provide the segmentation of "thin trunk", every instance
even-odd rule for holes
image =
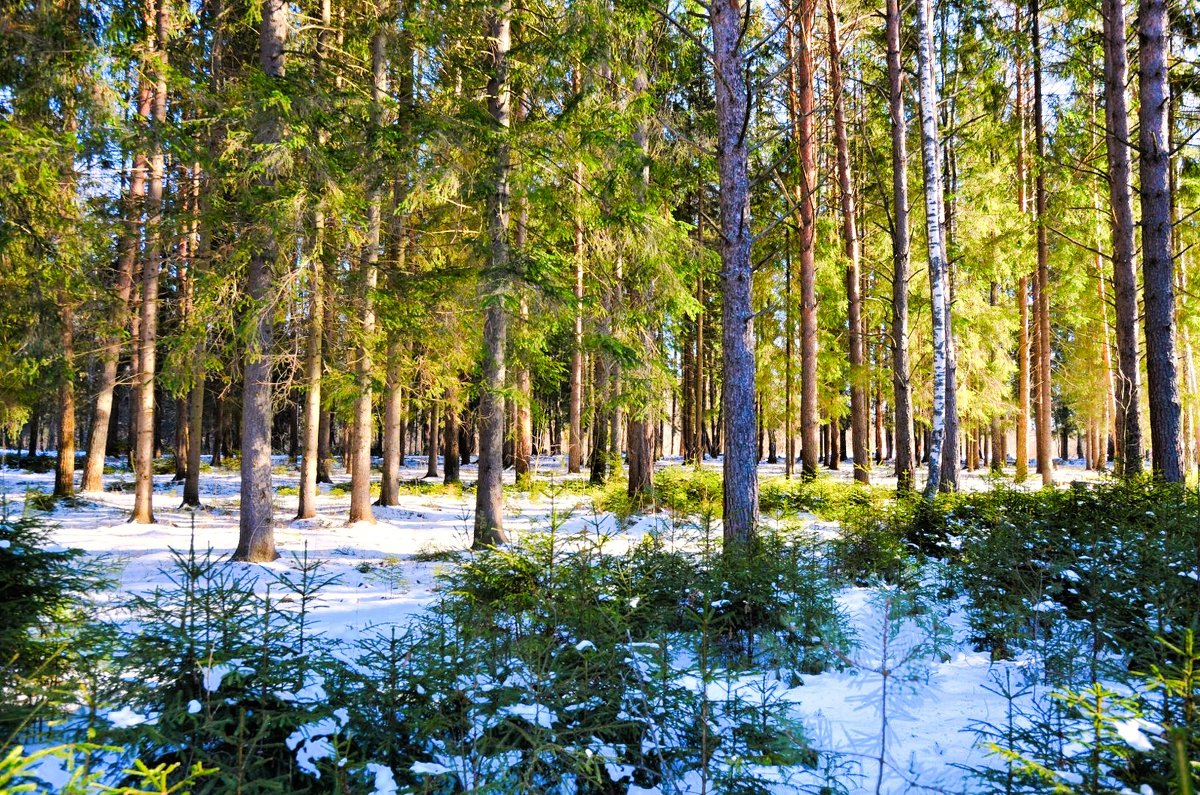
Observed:
[[[1036,422],[1036,445],[1038,469],[1044,486],[1053,485],[1052,441],[1051,354],[1049,283],[1049,256],[1047,207],[1044,112],[1043,107],[1041,30],[1039,0],[1030,0],[1033,50],[1034,116],[1034,132],[1037,162],[1035,177],[1035,198],[1037,221],[1037,303],[1035,315],[1038,326],[1037,341],[1037,380],[1038,396]]]
[[[933,70],[933,44],[931,0],[917,0],[919,87],[926,226],[931,292],[931,313],[933,348],[933,408],[932,427],[928,449],[929,471],[923,495],[930,500],[938,489],[941,470],[941,454],[945,427],[946,371],[946,306],[941,204],[942,200],[940,150],[937,118],[938,96]]]
[[[720,186],[723,381],[722,396],[725,435],[723,520],[725,544],[747,544],[754,538],[759,517],[755,441],[755,348],[751,294],[752,281],[751,230],[746,122],[750,114],[742,45],[742,17],[738,0],[717,0],[710,7],[713,41],[717,126],[717,164]]]
[[[899,0],[887,0],[886,30],[892,153],[894,212],[891,229],[893,270],[892,281],[892,371],[894,395],[895,465],[898,493],[904,493],[913,489],[915,464],[913,454],[912,415],[912,398],[908,343],[909,325],[908,292],[910,249],[907,157],[907,125],[904,106],[903,83],[904,76],[901,58],[901,21]]]
[[[508,54],[511,48],[512,0],[498,0],[489,13],[487,38],[491,63],[487,91],[487,106],[497,134],[493,147],[494,186],[488,201],[487,213],[490,248],[490,273],[485,274],[482,286],[485,309],[483,371],[479,409],[480,439],[473,546],[484,547],[507,542],[503,525],[502,459],[505,428],[504,405],[507,329],[507,318],[502,299],[509,260],[508,240],[510,151],[505,139],[510,121],[510,92],[508,80]]]
[[[122,330],[127,326],[133,285],[134,268],[138,258],[139,244],[148,162],[145,152],[140,151],[135,154],[129,177],[129,185],[123,208],[124,215],[114,288],[113,312],[117,320],[116,326]],[[103,345],[96,398],[91,422],[89,444],[80,488],[81,492],[99,492],[103,489],[102,478],[109,431],[109,419],[112,412],[123,334],[118,332],[107,337]],[[138,92],[138,114],[144,120],[148,120],[151,114],[152,90],[150,80],[140,78]]]
[[[351,475],[351,500],[348,523],[363,522],[374,523],[370,491],[371,469],[371,445],[374,435],[372,374],[373,364],[373,349],[376,323],[374,303],[382,229],[382,185],[376,184],[370,188],[367,212],[367,237],[360,262],[360,293],[361,321],[357,369],[357,399],[352,437],[355,446],[354,465]],[[371,93],[371,139],[372,145],[383,123],[383,102],[388,90],[386,71],[386,33],[382,23],[371,39],[372,88]]]
[[[801,403],[800,414],[802,475],[811,479],[817,472],[819,415],[818,398],[818,340],[815,245],[817,197],[816,140],[813,127],[815,68],[812,45],[815,20],[816,0],[799,0],[795,35],[798,51],[796,59],[795,91],[789,92],[793,127],[797,131],[799,184],[796,188],[799,207],[801,331]]]
[[[59,390],[59,429],[58,452],[53,493],[54,497],[68,497],[74,494],[76,415],[75,406],[76,380],[74,360],[74,311],[64,290],[60,296],[60,311],[64,372]]]
[[[862,312],[860,246],[857,227],[856,204],[851,172],[849,146],[845,116],[845,94],[842,74],[840,33],[835,0],[826,0],[830,55],[830,89],[833,99],[833,121],[842,222],[842,234],[847,260],[845,279],[848,307],[851,422],[854,480],[863,483],[870,482],[869,435],[870,422],[868,392],[864,382],[869,382],[865,369],[865,338]]]
[[[427,412],[426,443],[427,470],[425,478],[438,478],[438,461],[440,444],[439,419],[440,402],[432,401]]]
[[[269,227],[264,232],[257,251],[250,257],[247,290],[252,303],[253,329],[246,352],[243,382],[241,485],[239,540],[233,559],[241,561],[262,562],[273,560],[278,556],[274,540],[271,463],[271,412],[273,387],[270,357],[274,336],[271,294],[274,287],[278,243]],[[288,25],[288,8],[282,0],[263,0],[260,31],[260,66],[269,83],[284,77],[284,47]],[[269,114],[260,125],[258,140],[268,147],[278,144],[281,138],[280,121]],[[273,187],[273,179],[267,174],[260,179],[264,187]]]
[[[637,503],[644,503],[652,497],[656,438],[657,401],[651,399],[630,407],[627,438],[629,465],[627,495]],[[650,175],[649,158],[649,127],[642,117],[634,131],[634,142],[642,156],[634,190],[637,201],[644,210],[648,195]],[[646,363],[654,360],[657,344],[657,338],[648,322],[643,318],[636,332],[641,336],[642,360],[634,376],[644,384],[653,380],[653,373]],[[633,82],[634,96],[642,96],[647,90],[649,85],[645,67],[645,43],[640,38],[635,44],[637,66]],[[653,281],[643,287],[636,299],[646,306],[654,306]]]
[[[1141,212],[1147,379],[1150,413],[1152,471],[1156,477],[1168,482],[1182,482],[1185,476],[1182,453],[1181,405],[1176,356],[1176,344],[1172,213],[1169,118],[1170,94],[1167,66],[1170,33],[1166,0],[1140,0],[1138,18],[1139,64],[1139,194]]]
[[[453,384],[447,391],[445,398],[444,436],[443,460],[444,482],[447,485],[460,483],[459,419],[458,392],[457,384]]]
[[[135,457],[135,500],[131,521],[137,523],[153,523],[153,479],[155,408],[155,381],[159,278],[164,258],[164,236],[162,220],[165,171],[165,154],[162,142],[154,142],[151,156],[147,203],[147,255],[143,263],[138,382],[138,412],[137,453]],[[158,0],[158,4],[147,18],[155,20],[154,43],[150,55],[153,60],[154,86],[151,117],[153,126],[160,131],[165,128],[167,96],[167,56],[166,45],[169,17],[168,0]]]
[[[1018,372],[1018,414],[1015,431],[1015,483],[1022,483],[1027,479],[1029,454],[1028,440],[1031,382],[1029,351],[1030,347],[1029,302],[1030,286],[1028,276],[1023,274],[1019,277],[1016,298],[1019,316],[1017,356]],[[1018,55],[1015,63],[1016,81],[1015,113],[1017,120],[1018,133],[1015,172],[1018,208],[1023,220],[1028,214],[1027,200],[1025,150],[1026,128],[1023,61]],[[1017,32],[1022,30],[1021,3],[1017,2],[1014,6]]]
[[[305,363],[305,396],[303,428],[303,444],[297,519],[307,519],[316,517],[316,500],[320,461],[321,400],[323,365],[323,334],[325,321],[324,288],[323,282],[326,234],[326,217],[323,205],[319,199],[313,213],[313,243],[309,256],[308,340]],[[316,45],[316,72],[320,77],[328,48],[328,39],[332,26],[332,0],[321,0],[320,19]]]
[[[989,466],[991,471],[995,473],[1001,472],[1004,464],[1001,455],[1003,428],[1001,417],[998,413],[991,418],[990,425],[990,457]],[[989,296],[989,304],[993,307],[999,307],[1000,301],[1000,286],[998,282],[992,281]],[[993,361],[996,356],[993,352]]]
[[[582,455],[583,357],[584,236],[583,211],[583,185],[585,177],[583,160],[576,160],[573,181],[574,201],[573,224],[574,299],[574,331],[569,390],[569,417],[568,472],[577,474],[580,470]],[[572,91],[577,97],[581,90],[580,69],[576,68],[572,73]]]
[[[1115,454],[1117,474],[1127,477],[1138,474],[1142,468],[1142,441],[1140,421],[1140,376],[1137,328],[1138,303],[1135,264],[1135,228],[1131,182],[1131,159],[1126,88],[1128,77],[1125,0],[1102,0],[1104,60],[1105,138],[1107,154],[1114,293],[1117,370],[1115,382],[1116,421]]]

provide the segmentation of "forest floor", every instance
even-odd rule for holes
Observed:
[[[971,647],[964,614],[953,605],[945,606],[954,637],[951,648],[881,714],[878,701],[879,677],[871,674],[871,651],[881,640],[880,609],[867,588],[845,588],[838,597],[859,640],[864,666],[806,677],[803,684],[775,695],[794,704],[793,715],[803,723],[815,747],[837,751],[860,768],[844,782],[851,792],[965,792],[971,788],[962,767],[988,764],[986,751],[978,747],[971,726],[1000,721],[1008,705],[995,691],[997,682],[1020,672],[1025,660],[997,663]],[[374,625],[402,623],[437,600],[438,574],[452,553],[470,548],[474,493],[401,493],[399,507],[375,508],[376,523],[346,524],[350,495],[335,488],[349,477],[338,468],[334,488],[321,484],[317,519],[292,522],[298,498],[276,494],[276,541],[282,557],[265,568],[284,572],[300,554],[323,560],[323,573],[338,575],[337,583],[326,589],[315,621],[328,636],[350,639]],[[201,511],[179,509],[182,487],[168,475],[155,476],[155,525],[128,524],[133,493],[110,489],[52,513],[56,543],[105,557],[118,584],[108,601],[163,585],[174,550],[185,552],[189,546],[229,554],[237,542],[239,479],[237,471],[218,469],[201,476]],[[616,545],[631,544],[648,532],[669,532],[666,514],[637,516],[622,530],[611,515],[595,513],[587,496],[545,493],[507,496],[505,525],[514,537],[546,527],[552,512],[571,512],[561,532],[584,530],[611,534]],[[27,490],[51,491],[54,475],[0,468],[0,490],[10,510],[20,512]],[[274,482],[276,489],[296,486],[298,474],[279,457]],[[1067,464],[1056,471],[1058,482],[1097,478],[1080,465]],[[537,477],[550,480],[565,478],[558,459],[541,459]],[[419,480],[427,469],[423,458],[410,457],[401,478]],[[963,489],[985,489],[990,483],[984,472],[962,474]],[[881,727],[888,727],[886,761],[878,788]],[[837,533],[837,525],[804,516],[821,533]],[[105,476],[106,487],[132,479],[126,470]],[[762,465],[762,478],[782,477],[782,465]],[[873,483],[891,485],[885,466],[877,468]],[[849,479],[848,465],[826,477]],[[468,483],[475,477],[473,465],[461,473]]]

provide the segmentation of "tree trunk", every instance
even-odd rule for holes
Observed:
[[[363,522],[374,523],[370,491],[371,469],[371,445],[374,435],[372,374],[373,364],[373,350],[376,322],[373,296],[377,283],[377,270],[380,253],[381,227],[382,186],[377,184],[370,187],[367,214],[367,237],[360,263],[361,338],[358,349],[357,384],[357,400],[352,438],[355,446],[354,466],[351,475],[351,500],[348,523]],[[386,71],[386,51],[387,39],[382,21],[371,39],[371,66],[372,72],[370,140],[373,145],[383,122],[383,102],[388,90]]]
[[[894,211],[891,230],[893,270],[892,283],[892,373],[894,394],[895,466],[898,494],[910,491],[914,484],[914,468],[912,425],[912,398],[908,343],[909,325],[908,292],[910,250],[907,154],[907,126],[904,104],[901,52],[901,21],[899,0],[887,0],[886,27],[892,154]]]
[[[446,391],[445,402],[443,467],[444,473],[444,485],[456,484],[460,482],[459,426],[458,390],[456,384]]]
[[[489,13],[487,37],[491,65],[487,89],[487,104],[497,137],[492,146],[494,188],[488,200],[487,215],[490,246],[490,272],[485,274],[482,286],[485,310],[484,329],[484,349],[479,413],[480,439],[473,546],[479,548],[507,542],[503,524],[502,462],[505,427],[503,391],[505,387],[507,320],[502,298],[506,287],[504,274],[508,267],[509,188],[510,152],[506,139],[510,118],[510,91],[508,81],[508,55],[511,48],[511,0],[498,0]]]
[[[582,160],[576,160],[573,180],[574,202],[573,227],[574,299],[574,330],[569,389],[569,418],[568,473],[578,473],[581,467],[582,453],[583,358],[584,236],[584,228],[582,210],[585,173]],[[572,91],[577,97],[581,90],[580,70],[577,66],[572,73]]]
[[[76,419],[75,414],[75,396],[76,390],[74,356],[74,312],[64,290],[60,296],[60,316],[62,328],[62,350],[64,362],[64,371],[59,389],[59,438],[55,480],[53,492],[54,497],[69,497],[74,495],[75,451]]]
[[[933,45],[931,0],[917,0],[918,20],[918,58],[921,135],[927,243],[928,248],[933,350],[933,414],[928,456],[928,478],[924,488],[925,498],[931,499],[939,487],[943,438],[945,427],[945,408],[947,373],[946,306],[941,204],[942,198],[939,134],[936,115],[939,102],[933,68]]]
[[[394,506],[398,504],[400,472],[403,466],[402,451],[404,428],[404,392],[401,380],[400,355],[400,344],[394,340],[388,346],[385,402],[384,411],[383,452],[381,490],[377,504],[381,506]]]
[[[313,243],[309,256],[308,343],[305,362],[305,394],[302,455],[297,520],[316,517],[316,500],[320,461],[320,434],[322,422],[321,400],[323,367],[323,334],[325,321],[324,276],[326,233],[326,216],[323,204],[318,200],[313,216]],[[321,0],[321,23],[317,33],[316,52],[317,74],[321,74],[328,47],[328,40],[332,27],[332,0]]]
[[[819,416],[818,397],[818,341],[815,246],[817,182],[816,162],[816,142],[813,128],[815,67],[813,55],[813,30],[815,22],[816,0],[797,0],[799,4],[796,20],[795,39],[799,50],[794,61],[796,72],[793,79],[789,69],[789,80],[794,80],[795,90],[789,91],[789,110],[798,148],[799,182],[797,186],[799,239],[801,322],[801,398],[800,415],[802,475],[809,479],[817,474]]]
[[[278,244],[269,228],[264,231],[258,250],[250,258],[248,276],[248,293],[252,302],[253,330],[247,349],[244,369],[243,388],[241,480],[239,541],[233,560],[253,562],[271,561],[277,557],[274,538],[271,463],[271,432],[272,378],[270,356],[274,338],[271,292],[274,286]],[[284,77],[284,47],[288,23],[288,9],[282,0],[263,0],[260,33],[260,67],[270,83]],[[280,120],[267,115],[256,137],[268,147],[279,143],[281,137]],[[260,179],[269,188],[274,182],[268,174]]]
[[[1053,485],[1052,447],[1051,346],[1049,308],[1049,259],[1047,207],[1047,194],[1045,184],[1045,133],[1042,86],[1042,56],[1039,0],[1030,0],[1033,49],[1034,112],[1035,142],[1037,157],[1037,168],[1035,176],[1035,199],[1037,219],[1037,282],[1035,315],[1038,326],[1037,341],[1037,383],[1038,395],[1036,421],[1036,438],[1037,464],[1044,486]]]
[[[850,156],[845,117],[845,93],[842,75],[840,33],[835,0],[826,0],[830,55],[830,91],[833,103],[833,122],[842,222],[842,236],[847,259],[845,278],[848,309],[848,356],[850,375],[851,423],[854,480],[863,483],[870,482],[869,437],[869,400],[865,384],[865,338],[862,314],[860,248],[857,226],[856,203],[850,167]]]
[[[1135,229],[1131,183],[1131,159],[1126,88],[1128,77],[1125,0],[1103,0],[1101,13],[1103,25],[1105,109],[1105,140],[1107,153],[1114,294],[1116,314],[1117,375],[1115,386],[1116,414],[1116,471],[1127,478],[1142,470],[1142,443],[1139,413],[1140,374],[1137,329],[1138,304],[1135,265]]]
[[[427,472],[425,478],[438,478],[438,460],[440,444],[439,419],[439,412],[440,404],[434,399],[430,404],[427,415],[426,442]]]
[[[1147,379],[1150,412],[1151,462],[1154,476],[1168,482],[1182,482],[1185,475],[1182,459],[1181,410],[1176,354],[1172,204],[1170,185],[1169,116],[1170,94],[1167,67],[1170,34],[1166,0],[1140,0],[1138,18],[1139,64],[1139,166]]]
[[[148,162],[145,153],[140,151],[135,154],[129,177],[129,186],[125,197],[122,233],[118,246],[119,251],[114,289],[115,301],[112,309],[121,330],[128,324],[134,268],[138,258],[139,244]],[[112,412],[123,334],[117,331],[106,338],[101,354],[101,364],[91,425],[87,456],[85,462],[80,491],[85,493],[103,491],[102,477],[109,433],[109,419]],[[138,114],[144,120],[148,120],[151,114],[152,91],[150,81],[139,78],[138,99]]]
[[[151,155],[147,203],[147,255],[143,263],[138,384],[138,418],[137,451],[135,458],[135,500],[131,521],[137,523],[153,523],[153,487],[156,347],[157,333],[159,276],[164,258],[165,245],[162,219],[165,170],[165,153],[161,141],[155,141]],[[167,96],[167,54],[166,45],[169,17],[168,0],[158,0],[157,8],[146,17],[155,19],[154,43],[150,55],[154,62],[154,87],[151,112],[153,126],[160,131],[165,128]]]
[[[637,504],[644,504],[652,497],[656,439],[657,401],[651,396],[629,407],[627,435],[629,462],[629,474],[627,484],[627,496]],[[649,132],[645,118],[640,118],[634,132],[634,143],[642,154],[641,167],[637,176],[634,191],[638,203],[644,210],[648,195],[650,177],[649,162]],[[641,338],[642,362],[634,373],[635,378],[644,385],[653,382],[653,373],[648,363],[656,357],[657,338],[647,320],[643,318],[638,323],[637,333]],[[633,83],[634,96],[643,96],[649,85],[645,67],[645,43],[640,37],[634,46],[637,65]],[[644,286],[637,298],[644,306],[654,306],[653,282]]]
[[[750,117],[742,48],[742,18],[737,0],[716,0],[710,7],[713,41],[717,126],[717,164],[720,188],[723,377],[722,390],[725,441],[723,519],[725,544],[747,544],[754,538],[759,517],[755,435],[755,349],[752,300],[751,228],[746,120]]]

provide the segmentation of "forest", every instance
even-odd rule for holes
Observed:
[[[0,793],[520,793],[1195,792],[1200,762],[1200,252],[1200,2],[1196,0],[518,0],[3,0],[0,20],[0,604]]]

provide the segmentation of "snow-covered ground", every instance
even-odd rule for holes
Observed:
[[[1008,705],[987,686],[1011,673],[1020,678],[1020,663],[991,663],[987,654],[971,650],[962,614],[948,615],[955,634],[946,661],[929,661],[924,675],[898,689],[892,679],[887,714],[880,714],[880,647],[884,623],[870,591],[849,588],[839,596],[860,641],[852,669],[806,677],[803,685],[771,695],[794,704],[794,715],[803,721],[816,747],[837,751],[859,764],[862,775],[847,780],[852,792],[876,792],[882,721],[887,723],[887,756],[881,792],[970,791],[960,766],[982,765],[986,758],[968,727],[975,722],[1000,722]],[[325,572],[340,575],[339,583],[324,592],[323,608],[315,614],[320,627],[332,636],[350,637],[370,625],[403,621],[426,608],[436,599],[436,570],[450,564],[428,560],[430,553],[469,549],[474,495],[402,493],[399,507],[375,509],[377,523],[346,524],[350,495],[321,486],[316,520],[294,521],[297,497],[276,495],[276,540],[283,557],[267,567],[281,571],[290,566],[293,553],[325,560]],[[58,543],[115,559],[120,591],[135,592],[163,584],[172,549],[211,548],[218,554],[230,554],[237,542],[239,478],[235,470],[206,471],[201,478],[202,511],[180,510],[181,487],[167,475],[155,477],[155,525],[128,524],[133,493],[109,490],[85,497],[83,505],[58,508],[53,515]],[[564,531],[600,526],[618,544],[632,542],[666,519],[646,517],[619,531],[611,517],[597,517],[578,496],[566,495],[508,497],[505,525],[513,535],[546,526],[551,511],[575,511]],[[54,476],[0,468],[0,491],[9,501],[9,509],[19,511],[27,490],[51,491]],[[539,478],[565,478],[561,460],[546,458],[538,462]],[[279,457],[275,488],[295,486],[298,474]],[[409,458],[401,477],[411,481],[425,476],[424,458]],[[1060,467],[1056,479],[1093,478],[1081,465]],[[962,488],[986,488],[986,471],[963,474]],[[106,484],[132,480],[128,471],[105,476]],[[762,477],[782,475],[782,465],[763,465]],[[473,465],[462,472],[467,483],[475,478]],[[832,477],[850,478],[848,464]],[[880,467],[875,482],[890,484]],[[339,469],[334,480],[341,484],[348,479]],[[382,568],[396,576],[378,576]]]

